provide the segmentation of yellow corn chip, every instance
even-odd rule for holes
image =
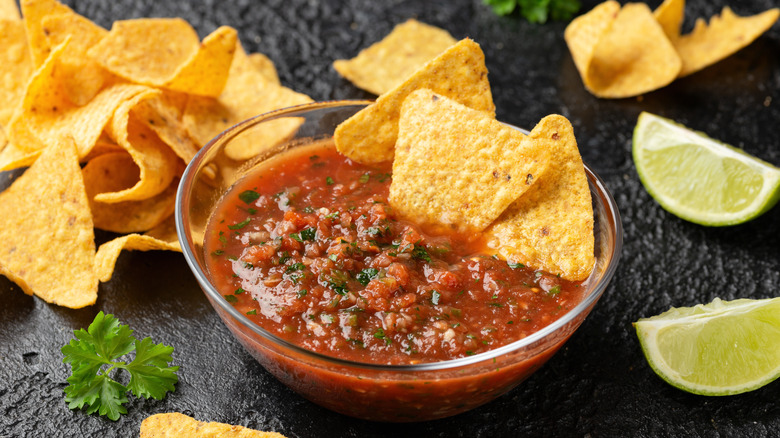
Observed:
[[[546,144],[551,153],[550,165],[546,173],[523,195],[513,203],[485,233],[488,239],[488,245],[507,259],[563,277],[568,280],[583,280],[588,277],[595,263],[594,250],[594,223],[590,190],[571,124],[563,116],[551,115],[541,120],[529,135],[532,139]]]
[[[780,14],[780,9],[774,8],[753,16],[745,17],[740,17],[734,14],[730,8],[724,7],[721,16],[716,15],[712,17],[708,26],[702,18],[698,19],[692,32],[677,39],[675,46],[683,63],[679,76],[687,76],[731,55],[749,44],[770,28],[777,21]]]
[[[43,145],[50,145],[65,137],[73,138],[78,148],[80,157],[86,156],[97,141],[116,108],[125,101],[142,92],[150,90],[144,86],[119,83],[105,87],[87,104],[83,106],[74,105],[67,94],[57,68],[59,59],[68,45],[67,41],[52,50],[51,55],[41,67],[33,74],[24,97],[21,111],[17,112],[13,118],[23,119],[27,130],[40,140]],[[16,137],[19,131],[12,128],[8,132],[9,140],[21,146],[26,139]],[[13,119],[11,125],[15,124]]]
[[[109,153],[98,156],[89,162],[83,169],[83,176],[95,227],[106,230],[121,233],[139,232],[152,229],[173,213],[175,202],[175,194],[177,186],[177,181],[171,182],[163,192],[149,198],[138,201],[129,201],[113,203],[106,203],[96,200],[98,194],[105,193],[119,192],[133,186],[138,181],[140,172],[133,159],[127,152],[122,151],[118,153]]]
[[[108,70],[135,83],[160,86],[169,82],[184,65],[197,55],[200,44],[199,39],[194,29],[185,20],[178,18],[148,18],[114,22],[109,34],[86,53]]]
[[[16,0],[0,0],[0,20],[4,20],[21,21],[21,15],[16,3]]]
[[[460,231],[481,231],[497,218],[514,201],[529,189],[533,183],[542,177],[549,164],[549,152],[520,132],[497,121],[486,112],[471,109],[426,89],[421,89],[410,94],[404,102],[399,123],[399,131],[393,167],[393,177],[389,192],[389,202],[398,213],[418,223],[447,226]]]
[[[188,100],[183,119],[189,133],[199,145],[204,145],[214,137],[232,125],[254,116],[280,108],[311,102],[309,97],[268,81],[255,67],[239,45],[234,56],[228,80],[222,93],[217,99],[193,96]],[[235,142],[226,148],[226,154],[236,160],[244,160],[254,156],[260,151],[288,137],[300,125],[300,121],[288,118],[264,125],[265,130],[255,132],[251,141]]]
[[[335,70],[358,87],[378,95],[384,94],[400,84],[428,62],[457,42],[446,30],[417,21],[412,18],[397,26],[382,40],[361,51],[355,58],[348,60],[337,60],[332,63]]]
[[[665,0],[653,13],[656,20],[661,26],[669,40],[674,43],[680,35],[680,30],[684,18],[685,0]]]
[[[78,106],[83,106],[93,99],[109,78],[109,73],[93,60],[83,55],[86,51],[101,40],[107,34],[106,30],[96,25],[89,20],[71,11],[67,13],[46,16],[41,21],[47,37],[46,41],[51,49],[69,40],[67,47],[58,60],[57,74],[68,97],[72,103]]]
[[[484,55],[478,44],[469,39],[463,39],[424,66],[399,86],[379,97],[375,103],[365,108],[339,125],[334,134],[334,141],[338,150],[347,157],[361,163],[373,163],[392,160],[397,136],[401,104],[406,97],[416,89],[427,88],[438,94],[445,96],[473,109],[484,111],[492,116],[495,112],[495,106],[493,102],[484,61]]]
[[[95,303],[97,295],[97,279],[94,273],[94,263],[95,251],[93,227],[75,146],[70,139],[64,139],[45,149],[35,163],[8,188],[0,194],[0,272],[15,282],[28,294],[34,294],[48,302],[71,308],[81,308]]]
[[[129,153],[139,170],[137,182],[132,186],[113,191],[102,191],[94,197],[96,201],[110,203],[129,201],[136,201],[149,199],[166,190],[177,173],[179,159],[168,146],[164,144],[150,128],[135,117],[131,115],[131,110],[142,101],[159,96],[159,91],[152,89],[147,90],[124,102],[120,106],[115,112],[108,130],[109,136]]]
[[[185,163],[189,163],[199,149],[186,130],[181,119],[182,114],[178,106],[177,95],[165,92],[141,101],[132,110],[133,115],[141,122],[156,133],[158,137],[174,151]]]
[[[280,82],[276,68],[272,60],[262,53],[253,53],[247,56],[249,60],[264,77],[269,82],[277,84],[280,84]]]
[[[165,413],[149,416],[141,423],[140,438],[173,438],[180,437],[203,438],[286,438],[282,435],[274,432],[265,432],[249,429],[242,426],[236,426],[223,423],[211,422],[201,422],[183,414],[177,413]]]
[[[35,68],[40,67],[49,56],[50,52],[54,47],[49,45],[45,29],[42,21],[46,16],[62,14],[74,14],[74,12],[68,7],[55,0],[21,0],[21,9],[32,61]]]
[[[180,247],[147,235],[129,234],[114,239],[101,245],[98,249],[95,260],[96,274],[100,282],[106,282],[110,280],[113,274],[116,262],[122,250],[134,250],[141,251],[160,250],[181,251]]]
[[[171,245],[172,249],[173,250],[181,252],[181,249],[175,224],[174,216],[171,215],[161,223],[143,234]]]
[[[24,26],[21,21],[0,20],[0,59],[0,63],[3,67],[0,73],[0,126],[7,126],[11,119],[15,109],[21,104],[25,88],[33,71],[33,67],[27,43]]]
[[[237,33],[235,29],[226,26],[222,26],[206,37],[203,41],[195,55],[176,72],[174,77],[162,85],[170,89],[196,95],[218,97],[221,93],[227,80],[231,64],[237,44]]]
[[[14,143],[8,142],[0,152],[0,172],[29,166],[41,155],[41,150],[35,151],[29,151],[21,149]]]
[[[572,21],[565,31],[565,38],[584,83],[587,89],[596,96],[606,98],[620,98],[634,96],[654,90],[668,84],[678,76],[682,63],[674,48],[648,7],[642,3],[628,3],[616,12],[616,2],[606,2]]]

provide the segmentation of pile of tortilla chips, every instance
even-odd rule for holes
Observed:
[[[286,438],[282,435],[275,432],[264,432],[240,426],[216,422],[202,422],[181,413],[163,413],[150,416],[143,420],[140,429],[140,438],[176,438],[180,437],[205,438]]]
[[[376,101],[339,125],[334,134],[335,147],[350,159],[367,164],[393,159],[393,175],[388,201],[399,214],[421,224],[466,232],[483,232],[489,248],[511,261],[559,275],[570,280],[585,280],[595,265],[592,202],[587,179],[570,122],[560,115],[553,115],[543,118],[528,136],[497,121],[482,51],[474,41],[464,39],[450,47],[379,97]]]
[[[775,8],[753,16],[739,17],[726,6],[720,16],[713,16],[708,26],[702,18],[697,19],[694,30],[689,34],[681,35],[681,26],[684,16],[685,0],[665,0],[653,13],[645,3],[628,3],[621,7],[618,2],[610,0],[600,4],[587,13],[573,20],[566,29],[565,38],[577,68],[587,89],[596,96],[606,98],[621,98],[639,95],[666,86],[676,78],[689,75],[729,56],[749,44],[772,26],[780,15],[780,9]]]
[[[0,171],[30,166],[0,197],[0,272],[18,284],[26,292],[63,306],[78,308],[95,303],[99,281],[109,281],[118,256],[123,249],[181,251],[172,220],[176,188],[182,172],[199,148],[224,129],[247,118],[270,110],[312,101],[308,97],[281,86],[273,63],[261,54],[244,54],[234,29],[222,26],[201,41],[189,23],[177,18],[138,19],[115,22],[110,30],[103,29],[56,0],[21,0],[21,14],[14,0],[0,0],[0,59],[4,65],[0,87]],[[126,234],[95,249],[94,228]],[[235,150],[231,156],[244,157],[252,151]]]

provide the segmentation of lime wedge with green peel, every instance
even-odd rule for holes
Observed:
[[[780,198],[780,169],[748,154],[743,151],[710,138],[702,133],[691,130],[670,120],[643,111],[639,116],[633,137],[633,157],[641,182],[650,194],[664,209],[685,220],[707,226],[722,226],[738,224],[754,219],[771,208]]]
[[[706,395],[733,395],[757,389],[780,377],[780,298],[758,300],[742,299],[731,301],[715,300],[710,304],[684,308],[675,308],[654,317],[640,319],[634,325],[644,353],[652,369],[661,377],[673,386],[692,393]]]

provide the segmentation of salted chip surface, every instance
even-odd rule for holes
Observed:
[[[650,9],[644,3],[629,3],[621,8],[614,2],[606,2],[572,21],[566,29],[564,36],[585,86],[594,95],[605,98],[621,98],[639,95],[665,86],[676,78],[682,66],[680,58]]]
[[[728,7],[724,7],[720,16],[716,15],[711,18],[708,26],[702,18],[697,19],[694,29],[691,33],[680,36],[676,41],[674,47],[678,52],[683,64],[679,76],[684,76],[694,73],[727,57],[748,45],[765,32],[777,21],[780,14],[780,9],[774,8],[753,16],[743,17],[738,16]]]
[[[186,163],[192,159],[199,149],[188,133],[181,119],[182,112],[177,101],[179,96],[166,91],[141,101],[131,109],[131,113],[142,123],[157,134],[159,138],[172,149],[174,153]]]
[[[97,296],[97,279],[94,272],[95,247],[92,221],[75,146],[70,139],[64,138],[44,150],[31,167],[0,194],[0,272],[16,283],[28,294],[34,294],[48,302],[71,308],[81,308],[95,303]]]
[[[48,16],[62,14],[76,14],[72,9],[56,0],[21,0],[20,3],[29,46],[30,53],[33,64],[36,68],[42,65],[49,56],[51,51],[54,47],[49,44],[46,30],[43,25],[43,19]]]
[[[21,104],[27,83],[33,72],[33,66],[28,47],[24,24],[18,20],[0,19],[0,61],[0,65],[4,66],[0,72],[0,126],[7,126],[11,119],[16,108]]]
[[[399,123],[399,134],[393,166],[393,177],[389,192],[389,204],[401,215],[419,223],[441,225],[461,231],[481,231],[497,218],[513,202],[542,178],[549,164],[550,153],[541,145],[520,132],[497,121],[486,112],[474,110],[426,89],[412,92],[404,102]]]
[[[103,154],[89,161],[83,169],[83,176],[95,227],[119,233],[125,233],[146,231],[152,229],[173,213],[175,205],[175,194],[177,186],[177,180],[173,180],[162,192],[141,200],[106,203],[98,200],[100,194],[121,192],[135,185],[139,179],[140,171],[133,158],[125,151]]]
[[[149,416],[142,422],[140,430],[140,438],[174,438],[181,437],[204,438],[286,438],[282,435],[275,432],[264,432],[228,424],[215,422],[202,422],[180,413],[163,413]]]
[[[95,264],[96,274],[100,282],[106,282],[110,280],[113,274],[117,259],[123,250],[130,250],[143,251],[158,250],[181,251],[179,246],[147,235],[133,234],[128,234],[112,240],[103,244],[98,248],[95,259]]]
[[[205,38],[194,56],[179,68],[168,82],[160,85],[170,89],[196,95],[216,97],[220,95],[227,80],[238,38],[236,30],[227,26],[221,26]]]
[[[436,93],[454,100],[472,109],[483,111],[494,117],[495,109],[487,76],[488,72],[484,60],[484,55],[478,44],[469,39],[463,39],[426,64],[400,85],[379,97],[375,102],[340,124],[334,134],[334,142],[339,152],[360,163],[374,163],[391,160],[394,154],[394,149],[397,138],[401,104],[410,93],[418,89],[427,88]]]
[[[552,155],[548,170],[528,191],[509,206],[506,210],[485,232],[489,246],[508,260],[558,275],[568,280],[577,281],[587,279],[595,265],[594,246],[594,221],[591,196],[584,168],[571,125],[565,117],[558,115],[550,115],[541,120],[528,136],[545,145]]]
[[[187,102],[183,118],[187,130],[196,142],[202,146],[224,130],[237,123],[257,115],[281,108],[311,102],[310,97],[269,81],[248,58],[243,49],[239,46],[236,50],[228,79],[220,96],[216,99],[196,96],[192,96]],[[244,160],[252,157],[261,151],[289,137],[300,126],[300,120],[289,118],[264,124],[263,131],[255,130],[250,141],[235,141],[224,150],[228,156],[236,160]]]
[[[333,62],[334,69],[342,76],[358,87],[375,94],[381,95],[401,84],[404,80],[413,74],[425,64],[454,44],[456,40],[445,30],[412,19],[397,25],[384,39],[362,50],[356,57],[349,60],[337,60]]]
[[[126,79],[141,84],[161,86],[174,78],[179,69],[197,55],[200,42],[195,30],[185,20],[178,18],[146,18],[138,19],[115,21],[108,35],[86,53],[108,70]]]

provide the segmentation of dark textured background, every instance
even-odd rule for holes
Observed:
[[[414,1],[368,1],[296,0],[248,1],[70,0],[65,3],[108,29],[114,19],[183,16],[204,36],[222,24],[236,27],[247,50],[265,52],[276,63],[282,83],[317,100],[371,97],[339,77],[331,67],[332,59],[347,58],[389,32],[393,25],[411,17],[445,28],[457,38],[468,36],[483,45],[499,120],[530,128],[548,113],[561,113],[572,120],[584,159],[603,177],[619,204],[625,230],[623,257],[613,282],[582,327],[549,363],[516,390],[472,412],[433,422],[399,425],[370,423],[335,414],[301,399],[265,372],[229,335],[197,286],[180,253],[123,253],[112,281],[101,285],[97,305],[81,310],[62,309],[23,294],[17,286],[0,276],[0,436],[135,436],[144,417],[157,412],[182,411],[202,420],[229,422],[299,437],[433,436],[438,437],[565,436],[604,437],[685,437],[780,436],[779,381],[745,395],[717,398],[690,395],[665,384],[646,364],[630,322],[674,307],[721,299],[774,297],[780,284],[780,206],[751,223],[728,228],[707,228],[684,222],[662,210],[641,187],[631,157],[631,135],[637,116],[643,110],[667,116],[780,166],[780,23],[740,53],[716,65],[641,98],[601,101],[585,91],[563,39],[564,23],[531,25],[516,16],[499,18],[478,0]],[[67,409],[62,392],[70,369],[61,363],[60,347],[72,337],[73,329],[86,327],[99,310],[113,313],[143,336],[175,346],[174,363],[181,366],[177,391],[161,401],[130,398],[129,413],[116,422]],[[711,16],[722,8],[725,1],[689,0],[685,30],[692,28],[694,16]],[[778,5],[777,0],[732,1],[736,13],[747,16]],[[0,187],[6,186],[13,173],[0,175]],[[585,1],[584,12],[596,3]]]

